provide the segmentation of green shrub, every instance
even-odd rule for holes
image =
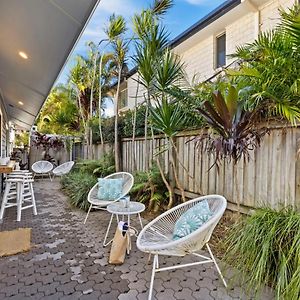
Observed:
[[[90,190],[95,184],[97,182],[97,178],[94,174],[90,174],[86,172],[72,171],[66,176],[62,177],[61,181],[62,187],[64,191],[68,196],[70,200],[70,204],[81,209],[87,211],[89,207],[89,204],[87,200],[88,194]]]
[[[164,208],[165,203],[166,204],[168,197],[166,188],[162,179],[158,168],[154,165],[148,172],[137,172],[134,177],[135,181],[133,188],[131,189],[130,196],[137,201],[144,203],[149,211],[153,211],[156,212]]]
[[[77,162],[74,168],[75,173],[76,172],[82,172],[90,174],[93,174],[98,177],[104,177],[110,174],[115,172],[114,159],[113,155],[111,154],[104,154],[101,159],[97,160],[81,160]]]
[[[115,172],[114,160],[112,154],[106,154],[99,160],[82,160],[78,162],[70,173],[62,178],[61,182],[63,190],[69,197],[71,205],[72,205],[86,211],[89,207],[89,204],[87,200],[88,194],[90,190],[95,184],[97,181],[97,177],[104,177]]]
[[[267,209],[259,209],[251,216],[239,222],[233,229],[226,240],[225,244],[228,248],[227,252],[225,256],[225,261],[242,272],[244,281],[247,287],[258,294],[262,285],[270,285],[275,291],[276,299],[295,300],[300,298],[300,214],[290,208],[278,211]]]

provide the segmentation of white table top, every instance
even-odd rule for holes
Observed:
[[[142,203],[138,202],[130,201],[128,207],[124,207],[124,203],[120,202],[113,203],[108,205],[107,207],[107,211],[113,214],[122,215],[126,215],[137,214],[143,212],[145,209],[145,205]]]

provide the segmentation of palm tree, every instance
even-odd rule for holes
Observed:
[[[139,83],[145,87],[147,92],[144,96],[144,100],[146,105],[145,122],[145,143],[146,147],[145,158],[145,165],[147,170],[148,168],[149,155],[148,130],[148,121],[149,109],[151,106],[151,92],[155,75],[155,67],[168,43],[168,34],[165,29],[160,23],[159,20],[173,4],[173,1],[169,0],[155,0],[152,6],[146,10],[142,10],[141,14],[136,14],[133,18],[133,28],[136,38],[135,40],[136,54],[134,58],[138,68],[138,75]]]
[[[116,82],[117,86],[116,91],[114,98],[115,126],[114,127],[115,141],[114,145],[115,159],[116,171],[118,172],[120,170],[121,166],[119,146],[119,138],[118,127],[119,113],[120,91],[120,86],[126,64],[129,41],[124,38],[124,33],[127,31],[125,19],[121,16],[117,16],[113,14],[110,18],[108,26],[105,30],[107,36],[111,46],[114,59],[116,66],[116,76],[117,80]]]
[[[79,55],[76,59],[76,63],[70,71],[69,78],[69,83],[71,88],[73,88],[77,96],[77,104],[84,129],[84,138],[87,146],[90,146],[89,139],[89,129],[88,131],[89,110],[90,88],[87,74],[88,72],[85,60],[81,57]],[[91,154],[88,150],[88,156]]]
[[[47,100],[40,113],[37,121],[38,131],[42,133],[48,133],[64,135],[77,135],[81,130],[81,124],[78,109],[76,105],[76,99],[72,93],[67,87],[62,85],[57,85],[51,92]]]

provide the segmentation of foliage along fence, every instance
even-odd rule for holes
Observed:
[[[275,208],[279,208],[285,206],[291,206],[300,208],[300,159],[297,161],[297,152],[300,147],[300,128],[281,127],[274,127],[270,130],[270,134],[264,137],[260,147],[251,153],[251,158],[249,162],[240,161],[235,167],[232,162],[223,162],[218,171],[215,166],[208,170],[213,163],[213,157],[202,148],[197,147],[196,143],[193,139],[200,131],[179,134],[176,138],[179,158],[177,164],[179,179],[188,197],[193,197],[200,194],[220,194],[225,196],[230,203],[229,208],[235,209],[238,202],[245,208],[255,208],[263,206],[269,206]],[[146,164],[151,165],[151,158],[147,162],[144,155],[146,148],[144,138],[138,138],[134,143],[129,139],[123,139],[122,144],[122,153],[123,171],[134,172],[146,169]],[[149,139],[150,157],[157,153],[159,148],[165,144],[165,139],[162,137],[156,137],[154,141]],[[158,155],[159,156],[167,173],[169,169],[168,151]],[[134,167],[134,158],[136,161],[136,171]]]

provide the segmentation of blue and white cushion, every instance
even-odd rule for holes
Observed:
[[[122,178],[118,179],[109,179],[98,178],[98,191],[97,198],[101,200],[110,201],[116,200],[122,196],[123,184],[123,180]]]
[[[173,240],[176,240],[184,237],[190,234],[199,228],[212,216],[212,212],[211,212],[207,201],[205,200],[204,200],[189,209],[176,221],[173,233]]]

